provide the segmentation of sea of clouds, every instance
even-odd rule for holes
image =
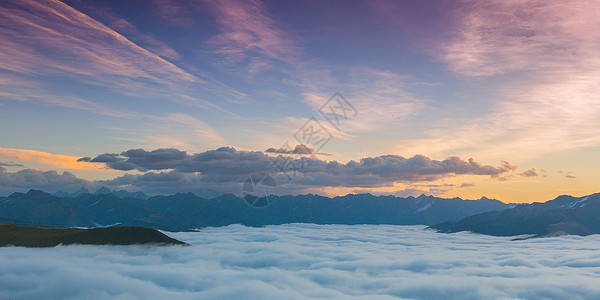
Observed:
[[[291,224],[253,228],[236,225],[204,229],[200,232],[167,233],[172,237],[188,242],[194,246],[62,246],[51,248],[32,248],[10,247],[0,248],[0,299],[287,299],[398,299],[407,298],[430,299],[448,298],[459,299],[600,299],[600,235],[584,237],[573,236],[513,241],[509,238],[493,237],[468,233],[445,234],[437,233],[420,226]]]

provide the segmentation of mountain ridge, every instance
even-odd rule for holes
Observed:
[[[71,193],[64,191],[59,191],[51,194],[58,197],[75,198],[83,194],[113,194],[121,198],[129,198],[146,199],[150,197],[141,191],[131,192],[124,190],[115,191],[117,190],[111,190],[103,185],[93,193],[83,187],[76,191]]]
[[[485,212],[467,217],[458,221],[440,223],[429,227],[439,232],[450,233],[464,231],[499,236],[531,235],[537,237],[555,236],[568,234],[575,235],[583,235],[600,234],[600,196],[600,193],[579,197],[562,195],[546,202],[538,202],[520,205],[506,210]]]
[[[192,193],[181,193],[164,196],[154,196],[147,199],[133,198],[121,198],[113,194],[81,194],[76,197],[60,197],[38,190],[31,190],[27,193],[14,193],[7,197],[0,197],[0,217],[14,220],[21,223],[49,227],[101,227],[113,225],[124,226],[141,226],[170,231],[186,231],[209,226],[225,226],[231,224],[240,224],[250,226],[274,225],[290,223],[343,224],[364,224],[431,225],[448,221],[456,221],[467,216],[487,211],[507,209],[510,205],[497,200],[483,198],[479,200],[463,200],[459,198],[448,199],[422,195],[418,197],[375,196],[371,194],[351,194],[331,198],[314,194],[274,196],[272,204],[261,208],[251,207],[244,199],[231,194],[227,194],[208,199],[199,197]]]

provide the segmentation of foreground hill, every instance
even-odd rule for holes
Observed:
[[[531,235],[540,236],[552,236],[568,234],[581,235],[600,234],[600,193],[583,197],[561,196],[553,200],[543,203],[536,203],[525,205],[519,205],[511,209],[501,211],[487,212],[467,217],[457,222],[447,222],[430,227],[440,232],[452,232],[467,231],[498,236]]]
[[[74,244],[99,245],[126,245],[141,244],[184,245],[185,243],[169,237],[162,233],[154,229],[141,227],[114,227],[89,229],[69,228],[62,229],[50,228],[40,228],[28,226],[5,224],[0,224],[0,246],[9,246],[7,245],[30,247],[52,247],[61,244],[65,245]]]
[[[147,199],[133,198],[120,198],[113,194],[82,194],[76,197],[59,197],[37,190],[32,190],[27,193],[15,193],[7,197],[0,198],[0,220],[6,223],[52,227],[98,227],[119,225],[124,226],[141,226],[170,231],[185,231],[208,226],[225,226],[231,224],[241,224],[249,226],[275,225],[289,223],[351,224],[429,225],[451,221],[456,221],[468,216],[484,212],[507,209],[512,206],[496,200],[484,198],[478,200],[446,199],[427,196],[401,198],[393,196],[375,196],[368,194],[352,194],[341,197],[330,198],[310,194],[306,195],[273,197],[271,205],[260,208],[252,207],[243,199],[230,194],[210,199],[202,198],[190,193],[151,197]]]

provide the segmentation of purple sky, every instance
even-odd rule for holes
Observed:
[[[0,193],[36,188],[73,191],[81,187],[138,190],[154,193],[193,192],[240,193],[243,180],[253,172],[269,172],[278,179],[279,193],[318,193],[328,195],[365,192],[402,195],[431,194],[448,197],[495,197],[505,201],[543,201],[560,194],[587,194],[599,191],[596,172],[600,166],[600,17],[600,4],[590,1],[115,1],[6,1],[0,5]],[[297,163],[293,178],[271,163],[279,155]],[[339,109],[346,102],[349,114],[331,122],[319,111]],[[305,138],[308,127],[326,132],[326,144]],[[338,91],[342,102],[327,102]],[[284,151],[265,151],[279,148],[287,142],[291,148]]]

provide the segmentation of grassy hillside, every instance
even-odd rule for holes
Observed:
[[[141,227],[112,227],[88,229],[70,228],[62,229],[44,228],[16,225],[0,224],[0,246],[7,246],[9,245],[31,247],[52,247],[61,244],[65,245],[74,244],[99,245],[129,245],[138,244],[185,245],[185,243],[172,238],[154,229]]]

